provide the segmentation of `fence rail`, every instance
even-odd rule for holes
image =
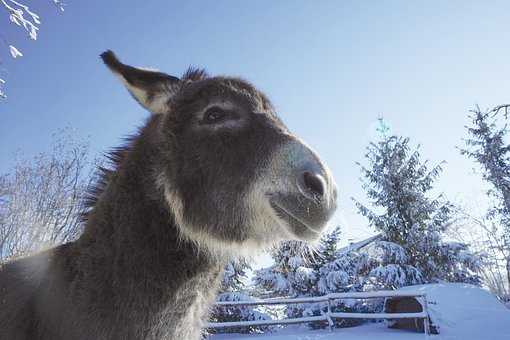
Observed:
[[[208,323],[206,328],[213,329],[236,327],[264,326],[273,325],[279,325],[303,323],[318,321],[327,321],[331,329],[333,325],[333,319],[401,319],[405,318],[420,319],[424,319],[424,330],[426,338],[430,333],[430,328],[426,295],[421,292],[417,292],[407,291],[403,292],[397,291],[377,291],[375,292],[334,293],[318,297],[300,298],[278,298],[249,301],[224,301],[218,302],[214,305],[218,307],[237,306],[258,306],[299,304],[327,302],[328,308],[326,312],[319,316],[315,316],[275,320],[264,320],[244,321],[226,322]],[[422,307],[422,312],[398,313],[365,313],[331,312],[331,302],[335,300],[352,299],[363,299],[390,298],[392,297],[409,297],[416,298]]]

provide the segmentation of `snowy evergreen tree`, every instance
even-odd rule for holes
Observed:
[[[322,295],[332,292],[346,291],[347,281],[351,282],[356,270],[356,265],[352,258],[338,254],[338,243],[340,239],[341,231],[340,227],[336,227],[330,232],[323,235],[315,249],[310,249],[305,243],[294,241],[282,242],[271,254],[274,261],[272,266],[257,271],[254,280],[255,284],[270,292],[275,296],[301,297]]]
[[[259,287],[270,293],[271,296],[276,297],[286,296],[294,298],[299,297],[308,297],[316,295],[317,278],[318,268],[312,263],[320,258],[320,254],[314,254],[315,251],[310,249],[305,243],[297,241],[284,241],[270,253],[275,263],[268,268],[264,268],[255,272],[254,283]],[[286,306],[285,311],[287,317],[292,318],[316,315],[320,315],[322,309],[327,308],[325,304],[293,304]]]
[[[316,249],[310,250],[303,243],[292,241],[284,242],[271,253],[275,263],[271,266],[257,271],[254,280],[256,285],[271,293],[272,297],[288,296],[293,297],[303,297],[320,296],[330,293],[353,291],[361,290],[362,286],[359,272],[367,258],[366,254],[360,254],[356,252],[341,253],[338,247],[341,231],[339,226],[330,232],[323,235]],[[325,313],[328,307],[326,303],[312,303],[292,305],[287,306],[285,311],[288,318],[312,316],[317,316]],[[333,311],[353,311],[359,308],[361,304],[341,301],[335,301],[332,306]],[[308,325],[313,328],[329,326],[324,322],[315,322]],[[353,324],[353,320],[337,320],[337,324],[348,326]]]
[[[407,256],[405,248],[394,242],[382,240],[374,243],[365,249],[367,260],[364,267],[361,271],[364,275],[364,282],[362,283],[365,290],[395,289],[404,286],[422,283],[425,281],[419,269],[409,263],[409,257]]]
[[[337,227],[330,232],[323,235],[320,240],[317,249],[317,254],[311,263],[312,268],[315,270],[316,284],[313,288],[315,295],[324,295],[330,293],[357,291],[361,289],[359,278],[359,270],[363,267],[363,263],[365,255],[354,252],[341,252],[338,246],[341,235],[341,228]]]
[[[216,300],[217,302],[234,301],[251,301],[254,299],[245,292],[247,276],[247,271],[252,269],[246,259],[237,259],[229,262],[226,266],[219,293]],[[249,306],[216,306],[213,310],[209,320],[213,322],[252,321],[257,320],[267,320],[271,318],[260,310],[257,306],[253,307]],[[244,327],[234,328],[230,327],[216,330],[215,332],[228,333],[254,333],[268,330],[268,327]]]
[[[312,256],[308,247],[305,243],[298,241],[284,241],[271,251],[271,255],[275,263],[270,267],[261,269],[255,272],[254,281],[255,285],[269,292],[275,296],[285,296],[292,297],[309,296],[316,279],[315,272],[310,263],[310,259]]]
[[[319,244],[317,248],[317,256],[313,259],[312,264],[315,269],[319,269],[321,267],[325,264],[334,260],[338,249],[338,244],[340,240],[341,234],[341,227],[337,226],[331,231],[322,235],[321,239],[319,240]]]
[[[268,320],[272,319],[269,315],[256,306],[215,306],[210,317],[210,322],[223,322],[246,321]],[[270,327],[266,326],[254,326],[246,327],[235,327],[221,328],[209,331],[212,333],[258,333],[270,330]],[[253,301],[254,299],[246,293],[242,292],[223,292],[218,295],[217,302],[236,301]]]
[[[499,257],[496,261],[501,261],[506,268],[506,285],[510,287],[510,145],[508,141],[508,113],[510,105],[502,105],[483,113],[479,108],[472,111],[470,116],[471,126],[467,126],[468,137],[465,141],[466,147],[460,150],[462,154],[473,159],[481,166],[483,179],[491,185],[488,195],[492,198],[493,207],[488,211],[488,218],[500,225],[501,230],[494,230],[495,235],[497,232]]]
[[[229,261],[225,268],[225,269],[221,284],[220,292],[237,292],[242,290],[245,288],[247,276],[247,271],[251,270],[251,266],[246,260],[242,258],[234,261]]]
[[[475,256],[470,254],[465,245],[445,243],[441,236],[452,221],[452,206],[442,195],[432,198],[430,193],[434,182],[442,171],[441,165],[430,167],[426,161],[422,162],[418,147],[412,150],[409,145],[409,139],[385,134],[379,141],[371,143],[367,149],[366,159],[369,165],[361,167],[363,187],[368,197],[371,207],[356,201],[360,213],[368,219],[370,225],[383,234],[383,240],[375,243],[371,248],[368,275],[375,288],[397,288],[402,286],[428,282],[447,281],[477,282],[476,270],[479,262]]]

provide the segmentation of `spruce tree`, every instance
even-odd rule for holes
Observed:
[[[219,293],[216,300],[219,302],[232,301],[251,301],[252,299],[245,291],[246,287],[247,271],[252,269],[250,265],[245,259],[231,260],[226,266]],[[210,318],[210,322],[224,322],[243,321],[266,320],[271,319],[268,315],[260,311],[260,308],[256,306],[216,306],[212,311]],[[253,326],[251,327],[235,327],[213,330],[214,333],[255,333],[265,331],[269,327],[261,326],[257,327]]]
[[[247,278],[247,271],[251,270],[251,266],[246,260],[242,258],[234,261],[229,261],[225,267],[225,269],[222,280],[220,288],[220,293],[227,292],[234,292],[243,290],[245,287],[245,282]]]
[[[475,271],[479,262],[470,253],[465,245],[447,243],[442,240],[442,235],[452,220],[452,204],[446,200],[442,194],[432,198],[431,190],[442,169],[440,164],[430,167],[427,161],[422,161],[419,149],[410,147],[408,138],[390,135],[385,132],[379,141],[370,143],[367,149],[366,158],[367,166],[360,165],[362,174],[362,186],[366,193],[370,206],[355,200],[359,213],[367,218],[370,225],[383,234],[383,240],[375,243],[372,249],[370,277],[377,288],[397,288],[401,286],[428,282],[447,281],[477,282]]]
[[[323,234],[319,242],[317,249],[317,256],[313,259],[312,263],[314,267],[318,269],[325,264],[334,260],[335,260],[341,235],[341,227],[337,225],[334,229],[327,233]]]
[[[254,281],[259,291],[263,290],[273,297],[305,297],[320,296],[331,293],[361,290],[361,281],[357,271],[364,266],[359,265],[366,256],[354,252],[346,253],[340,252],[338,245],[341,234],[341,227],[337,227],[322,236],[315,249],[311,250],[301,242],[291,241],[283,242],[271,253],[274,263],[271,267],[258,270],[255,275]],[[293,318],[297,317],[316,316],[324,314],[328,307],[327,303],[317,303],[295,304],[287,306],[285,310],[287,317]],[[331,307],[336,311],[353,311],[356,304],[352,303],[347,304],[340,300],[334,302]],[[327,323],[315,322],[308,325],[313,328],[327,327]],[[340,323],[344,326],[353,324],[345,320]]]
[[[283,241],[271,251],[271,256],[275,264],[267,268],[263,268],[255,272],[254,283],[260,288],[269,292],[274,296],[282,296],[295,297],[310,296],[315,280],[315,273],[309,261],[310,255],[308,247],[305,243],[298,241]]]

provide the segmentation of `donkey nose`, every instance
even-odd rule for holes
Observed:
[[[300,180],[298,183],[301,190],[304,195],[310,198],[317,199],[323,199],[325,192],[325,180],[323,176],[319,173],[315,171],[311,170],[306,170],[302,172]]]

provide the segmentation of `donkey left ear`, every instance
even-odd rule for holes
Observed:
[[[112,51],[109,50],[101,54],[102,60],[114,74],[118,76],[135,99],[144,107],[153,113],[166,113],[168,110],[168,102],[178,89],[180,83],[180,79],[161,72],[141,69],[137,68],[121,63]]]

